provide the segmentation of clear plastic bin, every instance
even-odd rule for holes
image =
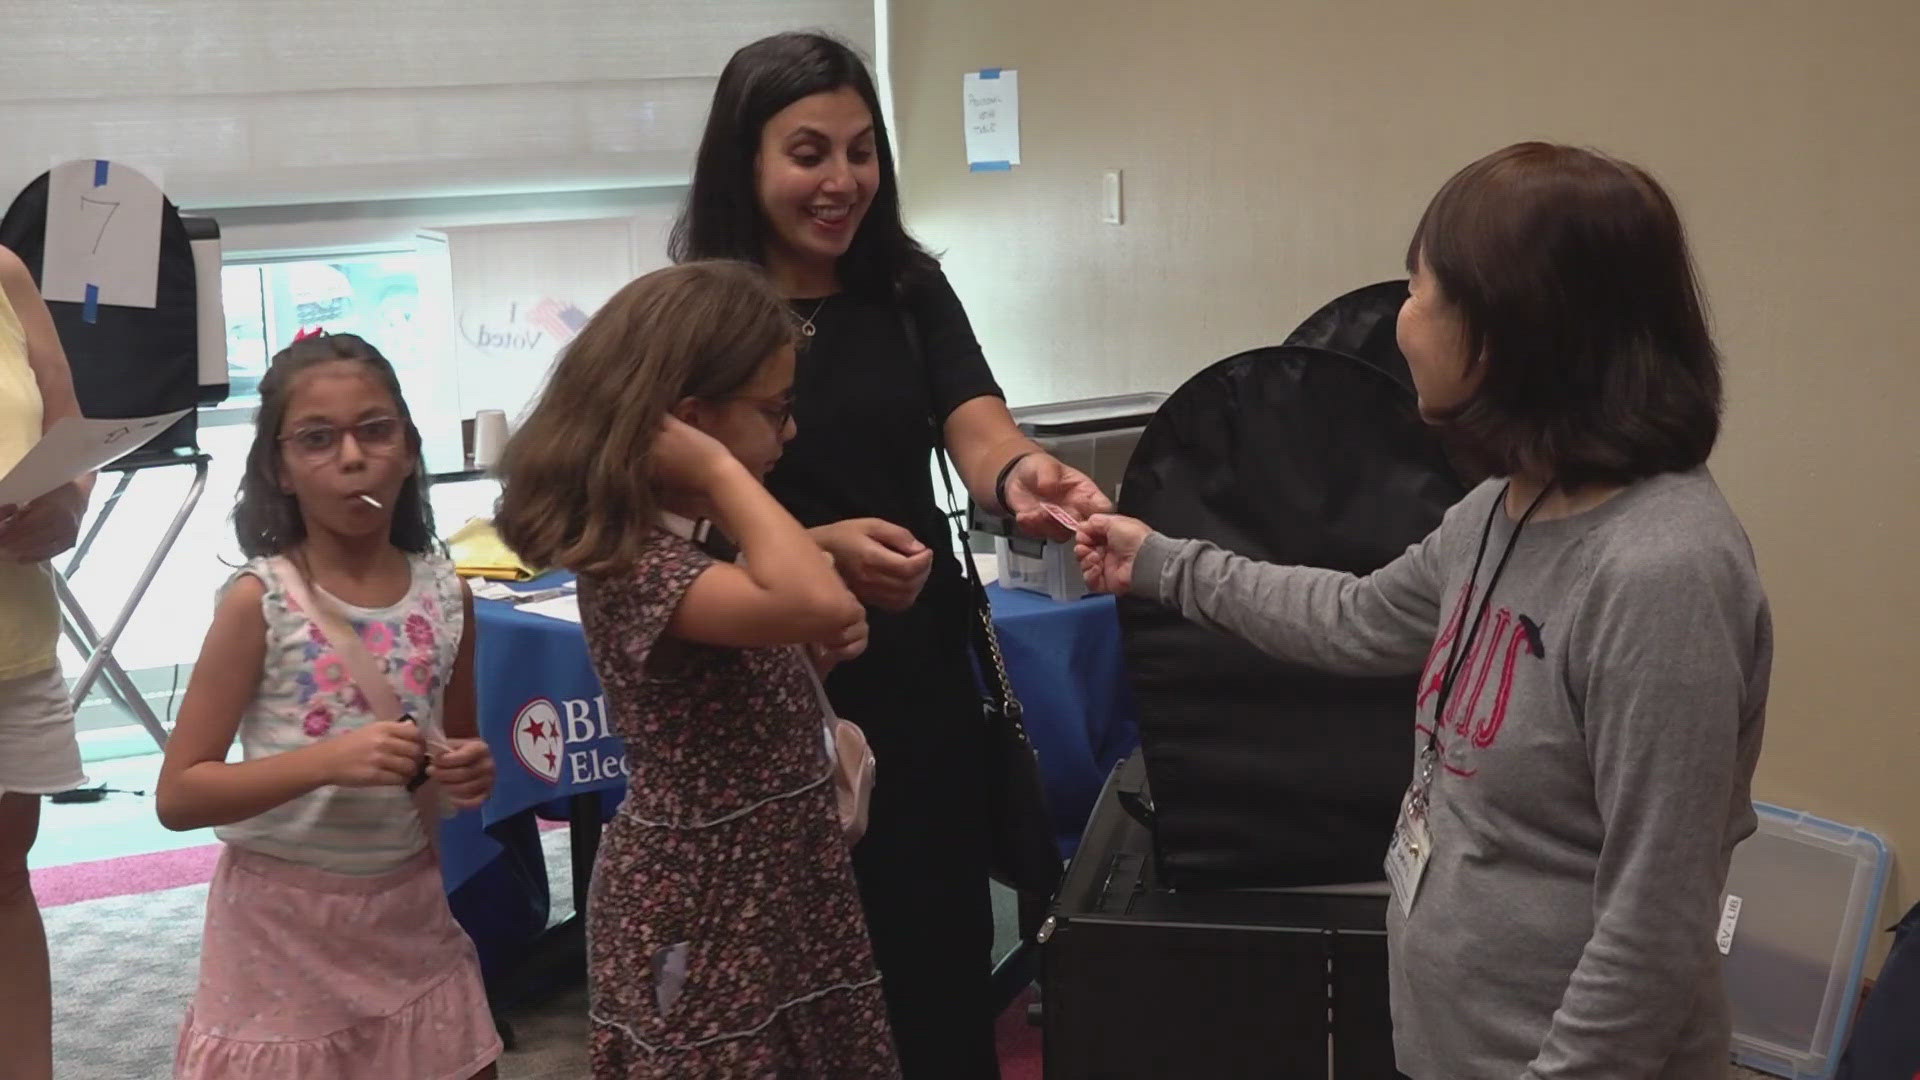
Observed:
[[[1168,396],[1163,393],[1149,392],[1022,407],[1010,410],[1018,427],[1054,456],[1091,477],[1109,496],[1117,498],[1127,464],[1146,424]]]
[[[1739,1064],[1793,1080],[1826,1080],[1836,1070],[1856,1007],[1888,871],[1888,849],[1873,833],[1756,802],[1758,831],[1735,849],[1723,900],[1719,940],[1725,952],[1724,977],[1732,1012],[1734,1058]],[[1737,897],[1737,918],[1727,915]]]

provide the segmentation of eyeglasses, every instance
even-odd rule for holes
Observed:
[[[340,451],[342,435],[351,433],[357,446],[365,453],[383,455],[393,452],[402,443],[403,423],[398,417],[385,416],[372,418],[344,427],[328,425],[312,425],[280,437],[278,441],[290,445],[297,454],[310,461],[318,462],[333,459]]]
[[[792,419],[794,406],[790,397],[778,401],[749,396],[737,395],[728,399],[745,402],[751,405],[765,417],[774,427],[776,431],[784,431]]]

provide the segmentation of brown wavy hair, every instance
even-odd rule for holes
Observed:
[[[673,405],[686,398],[721,400],[749,383],[772,353],[797,342],[795,319],[758,268],[740,261],[694,261],[650,273],[626,285],[596,312],[555,363],[538,401],[506,445],[498,471],[504,485],[494,520],[501,538],[524,560],[536,566],[560,566],[579,572],[607,571],[633,559],[652,530],[658,509],[652,476],[651,445]]]
[[[1591,150],[1531,141],[1508,147],[1467,166],[1445,184],[1425,211],[1406,253],[1409,273],[1423,257],[1441,292],[1464,318],[1470,362],[1485,368],[1478,389],[1467,402],[1436,419],[1452,444],[1486,472],[1503,477],[1525,472],[1548,473],[1565,485],[1630,481],[1665,472],[1689,470],[1705,463],[1718,437],[1722,405],[1720,356],[1712,340],[1680,217],[1668,193],[1643,169]]]

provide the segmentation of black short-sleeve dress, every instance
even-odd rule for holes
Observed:
[[[811,527],[851,518],[876,517],[906,527],[938,554],[919,603],[903,614],[869,611],[871,641],[866,655],[835,670],[826,683],[837,712],[863,727],[879,762],[869,831],[853,857],[901,1062],[908,1078],[996,1076],[989,981],[992,932],[985,805],[985,739],[965,633],[971,611],[965,582],[935,496],[930,470],[934,423],[975,397],[1001,395],[957,295],[937,272],[896,303],[847,293],[794,303],[817,329],[799,353],[795,389],[796,434],[767,484],[801,523]],[[922,347],[910,349],[902,309],[911,313]]]

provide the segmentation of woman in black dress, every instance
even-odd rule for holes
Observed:
[[[1051,501],[1082,517],[1109,509],[1108,501],[1088,478],[1039,450],[1014,425],[960,303],[935,261],[902,226],[891,149],[870,73],[846,45],[817,34],[781,34],[742,48],[723,70],[671,251],[676,260],[723,257],[759,262],[792,305],[806,335],[795,381],[796,434],[767,485],[815,537],[869,611],[871,638],[867,654],[836,669],[826,685],[838,713],[862,726],[880,763],[869,830],[853,857],[903,1068],[908,1079],[996,1076],[989,982],[992,923],[987,883],[986,744],[966,635],[971,601],[929,478],[935,422],[966,488],[982,505],[1006,508],[1032,533],[1067,538],[1040,506]]]

